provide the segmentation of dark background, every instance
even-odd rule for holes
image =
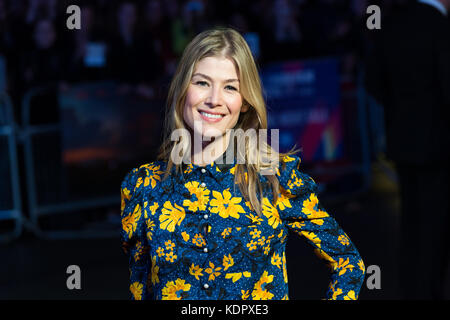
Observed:
[[[163,101],[175,67],[184,47],[198,32],[217,25],[234,27],[243,34],[254,33],[259,36],[260,48],[257,64],[262,67],[273,62],[334,57],[339,60],[340,85],[360,88],[360,76],[376,30],[367,30],[365,10],[370,3],[380,5],[383,19],[402,11],[409,1],[320,0],[316,1],[301,0],[293,1],[264,0],[258,1],[191,1],[187,0],[105,1],[0,0],[0,55],[6,63],[6,71],[1,75],[5,82],[0,90],[10,97],[17,137],[18,168],[21,187],[21,212],[24,223],[20,234],[0,245],[0,299],[128,299],[128,260],[121,250],[118,230],[120,198],[117,191],[117,203],[108,203],[40,217],[38,231],[32,217],[27,189],[25,147],[19,131],[29,125],[56,125],[61,121],[57,95],[79,84],[112,81],[123,94],[150,101]],[[395,167],[385,154],[384,133],[373,112],[383,112],[379,109],[367,109],[360,126],[366,128],[369,141],[365,155],[368,171],[345,179],[353,191],[341,193],[331,187],[323,189],[323,204],[336,219],[357,246],[366,266],[377,265],[381,270],[381,289],[369,290],[364,282],[359,299],[401,299],[398,278],[398,237],[400,199]],[[328,283],[328,270],[301,238],[291,235],[288,245],[288,270],[291,299],[323,299]],[[42,195],[41,203],[64,203],[66,190],[60,177],[61,137],[56,135],[40,144],[36,152],[50,168],[40,173],[39,190]],[[48,230],[78,230],[87,224],[94,230],[114,231],[107,237],[81,236],[75,232],[74,237],[47,237],[41,232]],[[106,49],[103,63],[93,66],[85,63],[89,43],[102,43]],[[66,7],[74,3],[81,7],[81,30],[67,30],[66,25]],[[82,290],[68,290],[66,286],[66,268],[73,264],[81,267]],[[87,176],[85,180],[98,179],[109,173],[119,179],[131,168],[105,161],[103,172]],[[39,87],[46,87],[42,94],[35,95],[29,124],[24,122],[23,105],[27,93]],[[305,169],[326,186],[327,175],[314,174],[329,165],[332,177],[340,167],[334,163],[322,163],[319,168],[314,164],[306,164]],[[0,219],[0,234],[13,228],[13,221]],[[156,151],[149,148],[147,159],[129,159],[135,165],[151,160]],[[6,182],[0,185],[4,199],[11,195],[11,188]],[[351,147],[360,143],[361,137],[350,136],[345,142]],[[9,179],[10,167],[6,164],[1,167],[4,182]],[[348,122],[356,115],[344,111],[343,120]],[[446,299],[450,297],[450,285],[447,279]],[[104,185],[110,187],[112,181],[105,178]],[[160,141],[156,133],[151,141]],[[9,159],[2,154],[2,164]],[[364,161],[358,158],[355,163]]]

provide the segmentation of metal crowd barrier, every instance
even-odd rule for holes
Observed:
[[[0,220],[12,220],[14,225],[13,230],[4,232],[0,231],[0,242],[8,242],[20,236],[23,226],[23,220],[20,190],[19,176],[16,145],[16,129],[10,99],[5,93],[0,93],[0,181]]]
[[[62,214],[82,210],[98,208],[115,205],[119,206],[119,200],[117,195],[106,197],[100,197],[89,200],[71,200],[66,188],[65,179],[61,156],[61,123],[37,124],[31,123],[32,102],[33,98],[46,92],[49,87],[39,87],[31,90],[24,95],[22,106],[22,131],[21,136],[24,147],[26,182],[26,191],[28,199],[30,223],[27,227],[33,231],[38,237],[50,239],[65,239],[98,238],[117,237],[117,231],[110,228],[94,228],[55,230],[43,230],[40,219],[45,216]]]

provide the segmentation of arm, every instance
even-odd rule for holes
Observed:
[[[124,251],[128,256],[130,277],[130,284],[129,288],[132,300],[146,300],[150,291],[148,278],[150,273],[151,262],[148,255],[149,247],[146,237],[145,231],[146,229],[144,216],[142,213],[141,201],[139,189],[136,185],[138,181],[138,173],[137,169],[133,169],[125,178],[121,185],[121,210],[122,226],[121,235],[122,247]]]
[[[353,300],[358,298],[359,292],[364,278],[365,268],[362,260],[355,246],[333,217],[323,210],[317,198],[316,194],[311,192],[302,197],[293,206],[296,210],[300,211],[298,216],[285,219],[287,226],[298,234],[306,238],[307,242],[312,245],[316,254],[327,263],[331,270],[331,281],[326,296],[327,299],[336,300]]]
[[[326,212],[319,202],[316,192],[317,186],[311,177],[298,171],[299,159],[295,157],[293,161],[288,162],[286,170],[280,175],[281,192],[284,206],[280,207],[280,216],[288,228],[305,238],[309,244],[313,246],[315,253],[327,263],[331,270],[331,279],[326,298],[334,300],[350,300],[357,299],[364,279],[365,271],[364,264],[355,246],[333,217]]]

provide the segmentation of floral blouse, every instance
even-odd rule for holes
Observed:
[[[285,249],[289,228],[304,237],[312,246],[316,254],[325,260],[331,270],[331,280],[326,295],[326,299],[357,299],[364,278],[365,268],[359,253],[347,235],[319,203],[316,184],[311,177],[299,171],[300,158],[294,156],[284,158],[284,168],[280,165],[277,175],[280,182],[280,196],[276,204],[272,203],[272,195],[270,189],[265,189],[262,204],[262,216],[258,215],[244,199],[234,180],[235,163],[225,164],[216,161],[204,167],[190,164],[183,166],[183,174],[175,174],[175,169],[166,179],[162,179],[166,164],[162,161],[156,161],[131,170],[125,178],[121,186],[122,245],[129,258],[131,298],[136,300],[147,299],[162,299],[177,300],[181,299],[218,300],[251,299],[255,300],[274,299],[288,299],[288,282]],[[266,176],[260,175],[263,184],[267,182]]]

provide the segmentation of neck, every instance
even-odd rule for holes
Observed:
[[[215,137],[213,141],[202,141],[201,147],[196,146],[194,139],[196,138],[191,139],[191,162],[196,165],[201,166],[207,165],[211,163],[222,155],[226,150],[229,144],[230,136],[230,131],[228,131],[221,136]]]

